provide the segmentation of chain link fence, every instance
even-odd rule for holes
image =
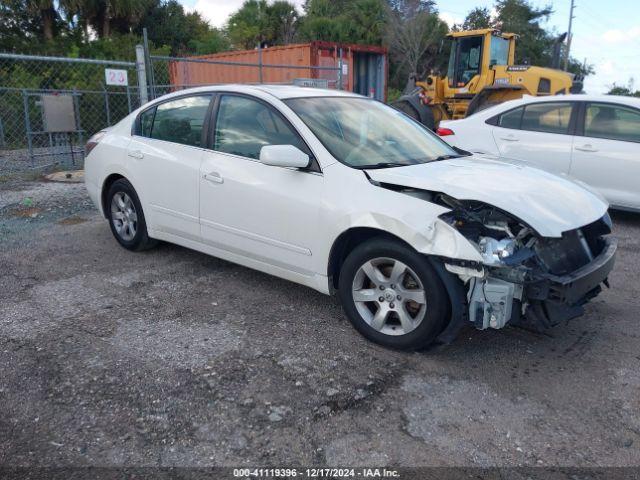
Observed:
[[[263,62],[262,51],[246,52],[239,62],[216,58],[151,56],[141,45],[136,48],[137,62],[23,55],[0,53],[0,172],[61,166],[67,168],[83,168],[84,143],[93,134],[116,123],[148,100],[171,92],[190,87],[223,83],[268,84],[293,84],[329,88],[342,88],[342,54],[328,58],[320,65]]]
[[[98,131],[114,124],[140,105],[140,98],[135,63],[129,62],[57,57],[31,56],[0,53],[0,170],[22,170],[28,168],[42,168],[54,165],[62,165],[70,168],[82,166],[85,140]],[[118,72],[121,76],[109,82],[108,76],[109,70]],[[120,85],[109,84],[116,82]]]

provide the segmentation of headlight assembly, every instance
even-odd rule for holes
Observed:
[[[507,213],[485,203],[474,201],[461,201],[446,197],[441,201],[452,209],[439,217],[456,229],[475,246],[483,258],[483,263],[488,266],[500,266],[517,264],[529,257],[528,251],[534,239],[532,230]]]
[[[516,241],[513,239],[507,238],[499,240],[491,237],[480,237],[478,245],[485,264],[493,266],[494,265],[499,265],[503,264],[504,260],[513,255],[516,249]]]

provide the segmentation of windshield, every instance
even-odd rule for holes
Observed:
[[[303,121],[337,160],[353,168],[375,168],[410,165],[460,156],[455,150],[432,133],[399,111],[374,100],[361,98],[316,97],[291,99],[284,101]]]
[[[490,65],[508,65],[509,40],[501,37],[494,36],[491,38],[490,57]]]

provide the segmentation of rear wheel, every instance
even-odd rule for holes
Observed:
[[[157,241],[149,238],[147,232],[146,223],[143,210],[134,188],[126,179],[119,179],[110,186],[107,194],[105,206],[106,213],[112,233],[116,239],[124,248],[135,251],[145,250],[151,248],[157,244]]]
[[[406,350],[422,349],[432,343],[444,327],[449,311],[449,300],[444,286],[426,258],[400,242],[384,239],[374,239],[360,245],[349,254],[342,267],[339,280],[339,293],[344,310],[354,327],[368,339],[388,347]]]

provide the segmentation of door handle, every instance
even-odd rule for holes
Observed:
[[[144,154],[142,151],[138,150],[133,150],[135,151],[128,151],[128,156],[137,159],[142,159],[144,158]]]
[[[574,146],[575,150],[577,150],[585,152],[596,152],[599,150],[592,147],[592,145],[588,144],[587,144],[580,147],[581,146]]]
[[[220,174],[216,172],[211,172],[203,175],[203,178],[208,181],[214,183],[222,184],[224,181]]]
[[[519,139],[518,139],[513,136],[509,136],[505,137],[500,137],[501,140],[513,142],[519,141]]]

